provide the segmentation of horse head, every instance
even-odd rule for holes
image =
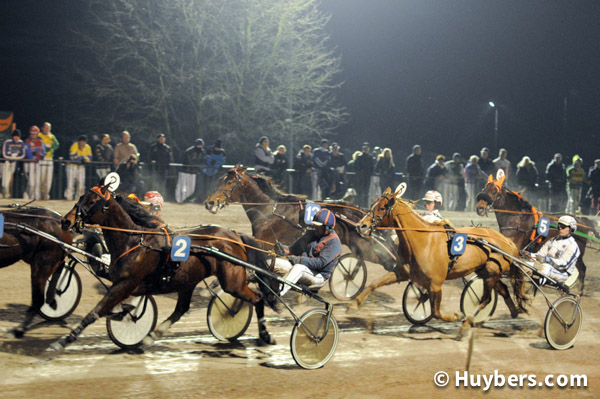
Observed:
[[[492,175],[489,175],[488,181],[485,186],[483,190],[477,195],[476,213],[480,216],[487,216],[487,212],[489,207],[491,207],[494,203],[500,196],[503,191],[503,184],[505,180],[505,175],[496,180],[493,179]]]
[[[113,198],[108,188],[108,185],[99,185],[91,188],[87,193],[80,197],[80,198],[73,208],[61,219],[61,226],[63,230],[67,231],[74,228],[80,229],[83,223],[90,223],[88,222],[98,223],[102,219],[97,215],[104,213],[108,204]]]
[[[216,214],[221,209],[233,202],[239,201],[240,197],[237,189],[246,175],[245,174],[247,168],[237,164],[235,167],[227,171],[225,175],[220,178],[217,183],[217,186],[214,192],[208,196],[204,202],[205,208],[211,213]]]
[[[357,227],[359,234],[366,236],[370,236],[377,228],[382,221],[389,216],[394,205],[398,199],[396,192],[392,192],[390,188],[387,188],[379,198],[375,200],[368,213],[358,222]]]

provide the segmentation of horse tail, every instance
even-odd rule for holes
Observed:
[[[255,248],[260,248],[260,244],[253,238],[244,234],[240,234],[243,243],[248,246],[246,248],[247,258],[247,262],[253,264],[266,271],[270,271],[270,259],[265,252],[261,251]],[[279,303],[273,292],[279,293],[279,282],[265,275],[259,275],[260,279],[258,282],[259,288],[263,296],[267,303],[274,311],[279,312]]]
[[[511,263],[509,270],[509,276],[511,284],[513,288],[514,296],[515,296],[517,309],[519,313],[528,313],[526,306],[530,303],[531,299],[527,293],[528,284],[528,280],[524,273],[522,269],[515,264]]]

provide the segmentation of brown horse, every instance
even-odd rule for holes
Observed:
[[[479,216],[486,216],[489,209],[494,210],[501,233],[512,240],[519,249],[526,249],[531,252],[538,251],[546,240],[558,234],[558,230],[554,227],[550,229],[548,237],[536,237],[537,224],[540,217],[545,216],[556,222],[561,215],[551,214],[543,214],[532,205],[520,194],[508,189],[503,185],[505,177],[495,180],[490,174],[487,184],[477,197],[476,210]],[[578,225],[577,231],[574,237],[579,247],[581,254],[576,265],[579,273],[580,293],[583,293],[584,280],[586,269],[583,259],[588,239],[580,233],[587,235],[591,232],[597,236],[593,221],[584,217],[576,217]]]
[[[68,244],[72,244],[72,235],[62,230],[60,221],[61,215],[49,209],[38,207],[20,207],[18,208],[1,211],[5,219],[4,233],[0,240],[0,269],[22,260],[31,266],[31,285],[32,305],[28,308],[26,319],[17,327],[8,333],[11,337],[22,337],[30,327],[36,314],[40,312],[45,300],[51,307],[55,307],[54,290],[50,289],[45,299],[45,289],[48,279],[57,271],[64,261],[65,253],[59,245],[39,236],[13,226],[13,224],[23,224],[45,232]]]
[[[109,274],[113,284],[102,299],[71,333],[53,344],[51,348],[58,350],[75,341],[85,327],[102,317],[111,315],[111,309],[131,295],[135,296],[178,292],[178,300],[174,312],[159,326],[154,336],[161,335],[189,309],[192,294],[196,285],[208,276],[216,275],[224,291],[238,298],[248,301],[255,306],[259,323],[260,340],[265,343],[273,343],[264,323],[264,309],[263,294],[248,287],[245,268],[199,251],[192,251],[187,261],[177,262],[170,260],[171,236],[161,220],[150,214],[134,201],[112,196],[105,186],[96,186],[83,196],[74,207],[63,219],[63,229],[69,229],[84,223],[94,223],[102,226],[106,243],[112,258]],[[250,247],[257,245],[254,240],[218,226],[201,226],[195,229],[177,233],[189,235],[193,245],[211,246],[237,258],[267,268],[266,256]]]
[[[474,240],[482,238],[514,256],[518,256],[518,250],[513,242],[494,230],[482,228],[458,228],[455,233],[467,233],[468,241],[464,245],[464,253],[452,262],[449,252],[449,239],[446,228],[443,223],[436,224],[428,223],[415,213],[411,207],[388,188],[380,198],[374,202],[370,211],[360,222],[359,229],[362,234],[370,234],[378,227],[392,227],[398,230],[399,240],[399,251],[404,259],[408,261],[411,281],[427,290],[430,294],[433,317],[447,321],[455,321],[460,319],[461,315],[443,315],[440,310],[442,295],[442,285],[445,280],[460,278],[474,272],[484,280],[484,291],[481,304],[472,315],[468,316],[465,322],[469,326],[476,314],[490,302],[492,289],[496,289],[503,297],[513,317],[516,317],[519,311],[524,311],[525,291],[520,279],[515,280],[515,292],[519,308],[515,306],[506,286],[500,279],[502,274],[509,271],[519,273],[518,269],[504,256],[482,245]],[[398,281],[397,273],[388,273],[370,285],[371,290],[365,290],[356,300],[356,305],[362,303],[373,289]]]
[[[250,175],[246,173],[246,168],[235,166],[219,179],[215,191],[209,195],[205,201],[205,208],[213,213],[232,203],[241,203],[251,223],[253,236],[260,240],[272,243],[276,241],[289,245],[295,242],[304,232],[301,215],[305,205],[306,196],[284,193],[275,187],[268,178],[260,175]],[[394,245],[389,233],[381,234],[377,241],[360,236],[355,229],[355,224],[365,215],[363,211],[343,201],[327,201],[318,203],[321,207],[329,209],[338,217],[335,229],[342,243],[348,246],[354,254],[366,260],[383,265],[387,270],[391,270],[398,262],[398,256],[393,249]]]

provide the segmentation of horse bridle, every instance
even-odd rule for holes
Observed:
[[[222,206],[226,206],[233,202],[231,199],[233,193],[241,183],[242,179],[242,174],[240,173],[236,170],[234,170],[236,179],[236,183],[234,184],[232,188],[227,191],[223,189],[219,189],[215,190],[215,193],[222,193],[225,197],[225,202]],[[218,200],[217,199],[217,203],[218,207],[220,205],[220,201]]]
[[[106,204],[111,198],[110,192],[108,190],[103,194],[100,187],[94,185],[89,191],[99,196],[101,200],[97,202],[91,207],[89,209],[85,209],[81,203],[83,196],[78,201],[75,206],[77,210],[76,215],[75,221],[75,225],[79,228],[85,223],[94,215],[100,211],[104,212],[107,209]]]
[[[367,214],[371,216],[371,224],[369,227],[369,233],[372,234],[377,228],[379,224],[385,217],[389,216],[389,214],[393,208],[395,201],[396,197],[389,198],[385,197],[386,201],[387,201],[384,207],[385,210],[381,216],[379,216],[375,213],[375,209],[372,208]]]
[[[495,185],[498,191],[496,196],[493,200],[489,194],[482,192],[479,193],[476,198],[478,202],[479,201],[481,200],[485,201],[488,207],[493,207],[494,203],[498,200],[499,196],[498,194],[505,188],[501,187],[498,187],[498,185],[494,183],[491,183]]]

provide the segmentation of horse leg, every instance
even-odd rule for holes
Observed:
[[[60,351],[70,344],[75,341],[85,328],[100,318],[109,315],[114,307],[127,298],[139,283],[137,279],[131,279],[129,280],[123,280],[114,284],[103,298],[90,313],[88,313],[80,323],[67,335],[50,345],[50,349],[57,351]]]
[[[579,295],[583,295],[584,287],[584,283],[586,272],[586,266],[583,260],[581,255],[576,264],[577,270],[578,268],[579,275],[578,279],[580,283],[580,286]]]
[[[519,313],[513,300],[509,293],[508,288],[499,278],[494,288],[496,289],[498,293],[502,296],[506,304],[510,311],[512,318],[516,318]]]
[[[461,315],[459,313],[455,313],[452,315],[443,315],[441,312],[442,286],[441,282],[435,284],[432,282],[429,287],[425,287],[430,293],[430,298],[432,310],[432,314],[434,318],[439,319],[450,322],[456,321],[461,319]]]
[[[405,270],[406,264],[401,266],[396,266],[393,271],[387,273],[375,280],[368,286],[357,296],[355,300],[350,302],[348,306],[348,310],[357,310],[361,304],[365,302],[369,295],[378,288],[398,282],[403,281],[407,281],[409,278],[409,273]]]
[[[172,314],[165,320],[143,340],[144,345],[149,345],[153,344],[154,340],[163,336],[170,327],[175,323],[189,310],[192,296],[195,286],[178,292],[178,300],[175,308]]]
[[[264,303],[264,299],[255,304],[256,315],[258,320],[259,338],[259,345],[275,345],[276,341],[275,338],[271,336],[267,330],[266,323],[264,316],[264,310],[265,308]]]

